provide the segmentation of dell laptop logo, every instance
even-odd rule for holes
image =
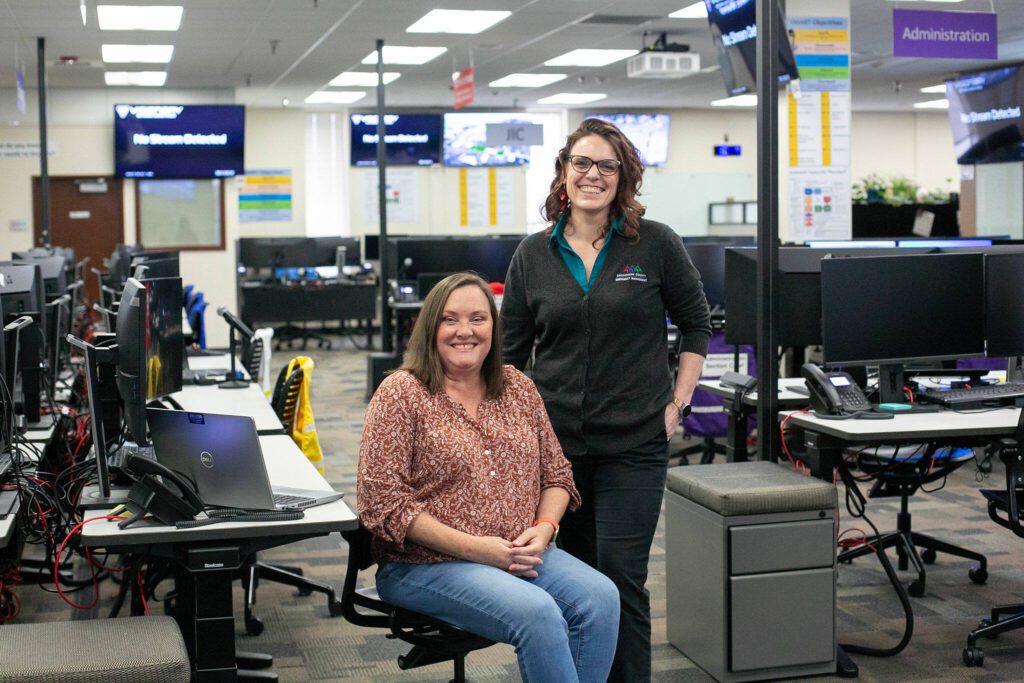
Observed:
[[[214,461],[213,457],[211,453],[207,451],[203,451],[200,455],[200,460],[201,464],[207,468],[213,469],[214,465]]]

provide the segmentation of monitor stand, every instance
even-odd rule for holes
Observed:
[[[1020,356],[1016,356],[1008,358],[1008,364],[1006,376],[1006,382],[1024,382],[1024,357]]]
[[[915,402],[911,403],[907,401],[903,388],[906,381],[906,373],[903,364],[881,364],[879,368],[879,404],[909,404],[909,409],[900,410],[898,414],[939,412],[945,408],[937,404]]]

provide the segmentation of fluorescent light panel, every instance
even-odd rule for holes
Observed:
[[[101,48],[102,58],[105,63],[169,63],[172,57],[174,45],[138,45],[104,44]]]
[[[128,72],[120,71],[122,72],[104,72],[104,78],[107,86],[133,86],[160,87],[165,84],[167,76],[167,72],[157,71],[150,71]]]
[[[710,105],[717,107],[753,107],[757,106],[757,96],[752,94],[745,94],[712,101]]]
[[[98,25],[101,30],[122,31],[177,31],[180,27],[183,11],[183,7],[179,5],[169,6],[97,5],[97,12]]]
[[[346,87],[376,87],[378,83],[378,78],[376,72],[349,72],[347,71],[340,74],[330,81],[329,86]],[[397,72],[384,72],[383,77],[383,82],[386,85],[398,79],[402,75]]]
[[[546,66],[565,66],[596,67],[605,66],[637,54],[639,50],[619,49],[576,49],[545,62]]]
[[[514,73],[489,83],[489,87],[502,88],[532,88],[541,87],[552,84],[565,79],[567,74],[544,74]]]
[[[447,51],[446,47],[422,47],[400,46],[384,46],[384,64],[421,65],[429,62]],[[377,64],[377,51],[375,50],[362,60],[362,64]]]
[[[889,2],[921,2],[944,3],[958,3],[964,0],[889,0]]]
[[[366,96],[366,92],[356,91],[316,91],[305,98],[305,103],[310,104],[349,104],[357,101]]]
[[[537,100],[537,104],[560,104],[569,105],[584,104],[604,99],[608,96],[604,93],[559,93],[554,95]]]
[[[667,15],[671,18],[692,19],[705,19],[708,17],[705,3],[702,0]]]
[[[949,102],[945,99],[934,100],[919,102],[914,104],[913,107],[919,109],[938,109],[947,110],[949,107]]]
[[[929,86],[928,87],[920,88],[920,93],[939,94],[939,93],[944,94],[946,91],[946,87],[944,83],[939,85]]]
[[[478,34],[510,16],[511,11],[464,10],[433,9],[405,30],[409,33],[439,33],[462,34]]]

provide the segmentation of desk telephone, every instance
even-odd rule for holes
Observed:
[[[191,520],[204,509],[205,505],[198,495],[191,483],[179,474],[150,458],[131,455],[122,465],[122,470],[136,481],[129,490],[127,507],[134,515],[118,523],[120,528],[124,528],[147,515],[151,515],[164,524],[173,525],[180,521]]]
[[[847,372],[824,372],[814,364],[806,363],[801,368],[801,374],[805,379],[810,395],[811,406],[819,417],[865,417],[892,418],[890,413],[874,413],[872,404],[868,401],[862,390]]]

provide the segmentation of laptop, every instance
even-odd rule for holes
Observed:
[[[299,489],[271,486],[254,421],[251,417],[147,408],[147,418],[157,462],[187,477],[194,485],[199,496],[206,505],[251,510],[301,510],[339,500],[345,494],[332,491]]]

